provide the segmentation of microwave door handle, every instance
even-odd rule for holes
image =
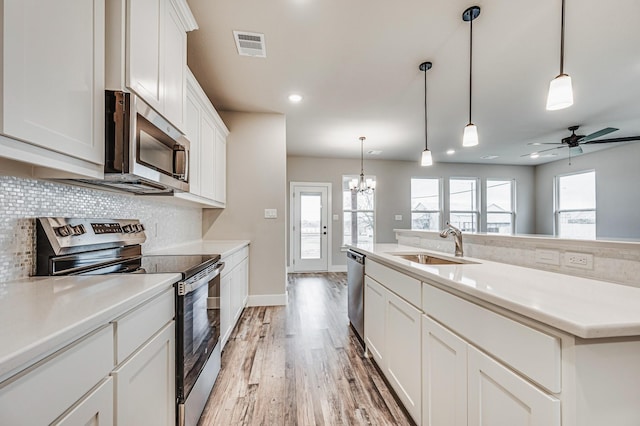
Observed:
[[[175,144],[173,147],[173,174],[175,178],[182,180],[186,180],[186,170],[187,158],[186,151],[185,147],[179,144]]]

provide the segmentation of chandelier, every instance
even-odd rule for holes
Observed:
[[[361,141],[361,172],[358,179],[354,178],[349,182],[349,186],[350,190],[354,193],[370,193],[374,191],[376,186],[376,181],[370,178],[366,179],[365,178],[363,166],[363,145],[366,138],[363,136],[358,139]]]

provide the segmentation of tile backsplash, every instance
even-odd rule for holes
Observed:
[[[180,206],[153,198],[108,192],[53,182],[7,176],[0,176],[0,282],[5,282],[28,276],[34,273],[35,238],[35,218],[48,216],[71,217],[137,218],[147,227],[147,240],[143,246],[143,251],[154,250],[170,245],[202,239],[202,212],[201,208]]]

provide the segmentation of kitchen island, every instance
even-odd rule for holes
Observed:
[[[640,296],[638,288],[472,258],[459,258],[438,252],[394,244],[350,246],[365,255],[365,340],[368,351],[387,377],[416,423],[428,425],[492,424],[563,425],[575,426],[609,424],[630,426],[640,424],[640,392],[636,384],[640,381]],[[459,264],[423,264],[399,256],[420,253]]]

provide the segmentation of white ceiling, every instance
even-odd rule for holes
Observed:
[[[366,136],[365,150],[382,150],[382,154],[374,158],[418,161],[424,146],[424,74],[417,68],[422,61],[433,61],[433,68],[428,73],[429,146],[436,161],[501,164],[538,164],[567,156],[567,149],[557,150],[559,157],[532,159],[520,156],[537,150],[529,142],[555,142],[568,135],[567,126],[581,124],[579,134],[588,134],[608,126],[621,129],[605,137],[640,136],[640,0],[566,0],[565,71],[573,77],[574,106],[554,112],[544,110],[549,81],[559,73],[560,0],[488,0],[473,2],[457,0],[345,0],[188,0],[200,28],[188,35],[188,63],[218,110],[286,113],[288,155],[355,158],[360,156],[359,136]],[[474,24],[473,120],[479,129],[480,145],[469,149],[461,146],[462,133],[468,119],[468,89],[469,24],[461,20],[462,11],[475,4],[483,9]],[[232,30],[265,33],[267,58],[238,56]],[[291,104],[286,97],[295,92],[305,97],[300,104]],[[482,160],[482,155],[499,155],[495,160]],[[444,154],[449,147],[457,150],[454,156]],[[585,144],[585,153],[597,147]]]

